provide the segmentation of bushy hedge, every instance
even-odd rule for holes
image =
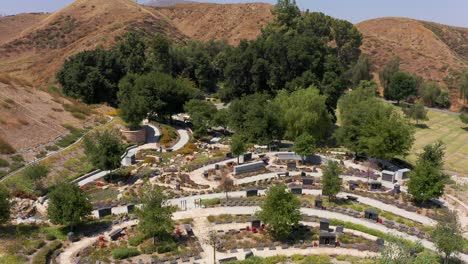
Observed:
[[[160,254],[170,252],[175,250],[176,248],[177,250],[177,244],[174,242],[163,242],[162,244],[158,245],[157,250],[158,253]]]
[[[54,241],[47,246],[39,250],[34,256],[32,260],[32,264],[47,264],[48,262],[48,260],[55,250],[59,249],[62,245],[63,244],[59,241]]]
[[[207,207],[213,206],[219,204],[221,200],[218,198],[213,198],[211,199],[205,199],[201,201],[201,204]]]
[[[140,252],[135,248],[118,248],[114,250],[113,249],[112,254],[113,258],[119,260],[140,255]]]

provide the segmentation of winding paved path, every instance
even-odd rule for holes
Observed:
[[[179,135],[179,140],[172,146],[172,150],[175,151],[182,149],[189,141],[190,140],[190,136],[188,130],[184,129],[178,129],[177,132]]]

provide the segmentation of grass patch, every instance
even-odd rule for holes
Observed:
[[[76,142],[85,132],[84,130],[80,129],[68,124],[63,124],[62,126],[71,132],[58,141],[56,145],[59,147],[64,148]]]
[[[201,204],[205,206],[206,207],[210,207],[220,204],[221,200],[220,198],[214,198],[210,199],[205,199],[201,200]]]
[[[77,102],[73,104],[63,104],[64,109],[69,112],[76,118],[82,120],[87,119],[85,118],[89,116],[93,113],[92,112],[91,108],[87,105],[82,103]]]
[[[444,169],[461,173],[468,174],[468,162],[466,162],[468,155],[468,134],[464,129],[466,126],[461,121],[457,115],[448,114],[429,110],[428,113],[428,120],[421,122],[429,128],[422,128],[416,127],[415,138],[414,144],[409,156],[407,157],[410,162],[415,163],[417,159],[417,155],[422,152],[424,146],[435,142],[440,139],[446,146],[446,154],[444,158]]]

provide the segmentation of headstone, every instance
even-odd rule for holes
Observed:
[[[293,162],[287,162],[287,169],[289,170],[293,170],[297,169],[297,165],[295,161],[291,161]]]
[[[230,152],[229,152],[227,153],[226,154],[226,158],[232,158],[233,156],[234,155]]]
[[[340,233],[340,234],[344,233],[344,227],[342,226],[337,226],[335,231],[336,233]]]
[[[382,186],[382,183],[377,181],[373,181],[369,183],[370,189],[371,190],[380,190]]]
[[[134,211],[135,207],[135,205],[133,204],[128,204],[127,207],[127,213],[132,213]]]
[[[298,195],[302,195],[302,187],[298,186],[293,186],[295,187],[291,187],[291,192],[294,194]]]
[[[394,191],[396,194],[400,194],[401,192],[400,185],[396,184],[394,186]]]
[[[375,221],[378,221],[379,215],[378,211],[371,209],[366,209],[365,212],[365,218],[368,219]]]
[[[329,220],[327,219],[320,219],[320,230],[323,231],[327,231],[328,233],[329,229]]]
[[[258,229],[261,227],[261,221],[257,219],[255,219],[251,221],[251,227],[254,228],[254,227]]]
[[[318,208],[322,208],[323,206],[322,199],[318,198],[316,198],[315,201],[315,207]]]
[[[209,172],[208,171],[204,171],[204,177],[207,178],[208,178],[209,174]]]
[[[180,191],[181,187],[180,183],[176,183],[175,187],[177,191]]]
[[[327,231],[321,231],[319,237],[319,245],[336,245],[336,235],[335,233],[331,233]]]
[[[68,241],[73,242],[77,241],[76,240],[76,237],[74,233],[73,232],[69,232],[67,235],[67,237]]]
[[[99,218],[103,218],[104,217],[112,214],[112,208],[110,207],[105,207],[107,208],[102,208],[98,209],[98,216]]]
[[[247,190],[246,191],[246,197],[258,196],[258,189],[249,189]]]
[[[253,257],[254,257],[253,251],[252,253],[251,251],[245,254],[245,259],[247,259]]]
[[[306,177],[306,172],[302,171],[301,173],[301,177]]]
[[[314,184],[314,179],[310,177],[311,178],[302,178],[302,181],[303,185],[309,185],[309,186]]]

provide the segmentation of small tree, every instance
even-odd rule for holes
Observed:
[[[30,179],[30,180],[35,181],[39,180],[45,177],[46,177],[49,172],[49,168],[46,166],[42,164],[37,163],[25,168],[22,173],[23,176]]]
[[[213,263],[216,264],[216,251],[221,249],[222,247],[222,243],[221,239],[220,239],[217,231],[215,230],[210,230],[207,237],[205,241],[206,244],[210,245],[213,249]]]
[[[443,142],[439,140],[439,141],[436,142],[432,144],[427,145],[423,148],[423,152],[419,155],[419,159],[420,159],[427,162],[440,169],[442,169],[444,162],[445,150],[445,146]]]
[[[238,136],[234,136],[232,139],[231,144],[231,152],[235,155],[237,156],[237,163],[239,163],[239,155],[241,155],[246,152],[247,148],[246,149],[246,145],[242,138]]]
[[[232,191],[232,190],[234,187],[234,182],[230,177],[226,176],[224,176],[224,177],[220,184],[221,189],[226,193],[226,199],[228,199],[228,192]]]
[[[459,221],[456,212],[448,210],[443,215],[439,220],[437,224],[435,229],[432,234],[432,238],[436,246],[439,251],[444,253],[444,263],[447,264],[449,259],[454,253],[461,252],[463,249],[464,239],[462,233],[462,229]]]
[[[386,97],[397,101],[397,104],[399,104],[401,100],[405,100],[411,95],[415,95],[417,90],[417,83],[416,78],[412,75],[408,73],[404,72],[396,72],[392,77],[389,85],[387,90],[385,90]]]
[[[261,206],[261,210],[258,214],[259,219],[268,225],[268,227],[271,233],[276,239],[283,240],[288,238],[294,225],[298,224],[301,217],[300,208],[300,201],[294,194],[288,191],[285,186],[274,186],[268,190],[265,201]]]
[[[69,225],[72,231],[75,225],[82,221],[84,217],[88,216],[92,210],[92,205],[87,196],[76,184],[66,183],[62,183],[53,188],[49,195],[49,201],[47,211],[50,221],[55,224]]]
[[[297,154],[301,155],[301,159],[303,164],[304,164],[305,156],[309,156],[313,154],[315,150],[315,139],[310,135],[306,133],[305,133],[303,134],[302,134],[296,138],[295,143],[293,149]]]
[[[339,177],[342,172],[342,171],[338,163],[333,161],[328,161],[327,165],[326,166],[323,171],[322,182],[321,180],[322,186],[322,194],[324,195],[328,195],[330,201],[332,196],[337,194],[340,192],[341,188],[342,181]]]
[[[124,151],[121,140],[121,135],[117,131],[108,129],[103,131],[98,131],[89,135],[85,137],[84,142],[84,149],[89,161],[97,168],[103,170],[114,170],[120,167],[121,161],[121,157]]]
[[[5,186],[1,185],[0,186],[0,224],[2,224],[7,223],[10,219],[10,211],[11,205],[9,200],[10,196],[10,194],[8,190]]]
[[[148,183],[146,183],[141,190],[139,195],[142,204],[141,208],[137,209],[136,213],[139,218],[139,226],[138,226],[142,233],[149,237],[152,237],[155,244],[156,238],[167,239],[174,227],[174,222],[172,219],[172,215],[176,210],[176,208],[168,205],[167,196],[163,193],[163,189],[161,187],[152,185]]]
[[[416,103],[405,109],[404,113],[405,111],[406,116],[415,120],[418,125],[419,120],[426,120],[428,119],[427,115],[427,111],[422,103]]]
[[[189,114],[194,128],[194,135],[197,137],[201,137],[206,135],[208,131],[211,127],[213,123],[213,119],[216,112],[216,108],[214,104],[210,102],[194,99],[189,100],[184,106],[184,110]]]
[[[386,238],[385,245],[381,252],[381,256],[379,260],[379,264],[414,264],[417,257],[424,249],[420,242],[412,243],[405,241],[404,238],[400,237],[389,236],[387,240]],[[434,263],[433,261],[428,263]]]
[[[379,77],[381,84],[385,91],[386,90],[387,90],[390,84],[392,76],[397,72],[400,70],[400,59],[397,57],[395,57],[386,64],[379,73]],[[388,100],[386,93],[385,95]]]

